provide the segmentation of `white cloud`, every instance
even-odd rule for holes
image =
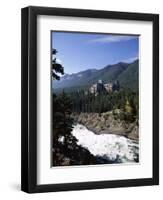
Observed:
[[[132,36],[118,35],[111,35],[107,36],[101,37],[94,39],[93,39],[88,42],[93,43],[113,43],[117,42],[126,41],[132,40],[137,38],[137,36]]]

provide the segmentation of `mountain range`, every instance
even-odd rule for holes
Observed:
[[[62,89],[67,90],[73,90],[83,88],[87,88],[91,86],[93,84],[98,82],[98,80],[102,80],[105,83],[113,82],[117,80],[119,81],[121,87],[125,88],[138,89],[139,66],[139,60],[136,60],[131,63],[128,63],[120,62],[116,64],[112,65],[108,65],[103,68],[96,70],[98,69],[90,69],[76,73],[70,74],[65,74],[65,75],[61,77],[60,81],[53,80],[52,85],[52,87],[54,91],[58,91]]]

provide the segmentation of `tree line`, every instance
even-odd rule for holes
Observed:
[[[138,118],[139,107],[138,92],[133,91],[129,89],[122,89],[122,90],[114,92],[99,94],[100,95],[90,93],[88,90],[87,94],[84,90],[73,92],[69,95],[69,99],[70,97],[72,101],[72,112],[76,112],[78,113],[82,112],[95,113],[101,113],[117,109],[120,109],[125,112],[133,115],[134,118]]]

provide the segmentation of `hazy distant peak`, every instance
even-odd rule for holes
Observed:
[[[136,59],[136,60],[130,63],[120,62],[116,64],[112,65],[108,65],[100,69],[94,69],[94,68],[81,71],[77,73],[69,74],[65,74],[65,75],[61,77],[60,81],[53,81],[53,88],[71,88],[75,87],[77,88],[82,87],[86,87],[90,86],[95,83],[99,80],[101,80],[105,83],[109,83],[107,82],[119,80],[122,86],[129,87],[134,87],[134,88],[138,87],[138,70],[139,72],[138,63],[138,59]]]

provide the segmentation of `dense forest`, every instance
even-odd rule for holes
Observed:
[[[68,95],[72,102],[72,112],[76,112],[78,113],[82,112],[95,113],[101,113],[117,109],[120,109],[125,112],[128,113],[128,117],[130,114],[130,118],[126,118],[126,120],[128,119],[132,121],[138,118],[138,92],[133,91],[126,89],[127,90],[124,89],[119,91],[113,92],[100,94],[98,95],[87,92],[87,95],[83,90],[75,92],[72,93]],[[125,115],[124,118],[125,120]]]
[[[138,92],[123,89],[117,92],[107,93],[102,94],[98,95],[92,94],[88,92],[87,91],[87,95],[84,90],[79,91],[70,93],[71,94],[66,94],[64,91],[59,94],[58,93],[58,98],[60,98],[60,103],[62,106],[62,102],[65,98],[69,100],[69,106],[68,104],[69,111],[77,113],[101,113],[117,109],[121,109],[124,114],[120,116],[122,120],[130,121],[131,122],[137,119],[138,119],[139,105]],[[56,99],[56,95],[54,94],[53,98]],[[67,103],[65,102],[64,106],[66,107]],[[54,105],[58,106],[55,102]]]

